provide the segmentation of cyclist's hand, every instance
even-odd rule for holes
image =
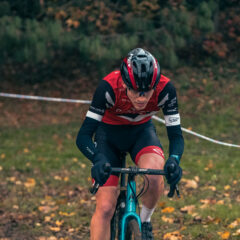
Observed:
[[[94,163],[95,163],[91,170],[91,174],[93,179],[101,186],[105,184],[105,183],[109,177],[111,173],[111,166],[107,159],[103,154],[99,153],[97,153],[94,158]]]
[[[180,180],[182,176],[182,170],[178,163],[175,159],[174,157],[169,157],[169,158],[165,164],[164,169],[164,170],[167,174],[166,175],[167,183],[171,185],[176,185]]]

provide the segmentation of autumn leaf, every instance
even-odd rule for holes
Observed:
[[[188,205],[190,206],[186,206],[180,209],[181,212],[186,213],[190,213],[188,214],[192,213],[195,208],[195,205]]]
[[[187,188],[191,188],[194,189],[198,188],[198,184],[196,180],[191,180],[183,178],[181,181],[181,182],[186,183],[185,187]]]
[[[45,216],[44,221],[45,222],[50,222],[51,220],[51,216]]]
[[[24,184],[25,187],[28,188],[33,188],[34,187],[36,183],[35,179],[31,178],[27,178],[27,180]]]
[[[60,227],[49,227],[49,229],[55,232],[59,232],[61,230]]]
[[[172,232],[164,234],[163,239],[166,240],[182,240],[182,236],[179,231],[176,231]]]
[[[73,163],[74,162],[78,162],[78,160],[75,156],[74,158],[72,158]]]
[[[235,233],[231,234],[234,236],[240,236],[240,229],[238,229]]]
[[[174,221],[174,219],[172,218],[167,217],[164,215],[161,217],[162,221],[172,224]]]
[[[1,159],[4,159],[6,156],[3,152],[1,155]]]
[[[229,226],[227,227],[232,229],[236,227],[240,224],[240,218],[236,219],[235,221],[228,225]]]
[[[40,206],[38,207],[39,211],[40,211],[46,214],[47,213],[52,212],[50,211],[54,211],[58,209],[58,206],[53,207],[49,206]]]
[[[28,148],[24,148],[23,152],[24,150],[24,153],[29,153],[29,149]]]
[[[76,214],[73,212],[70,213],[59,211],[59,215],[64,216],[68,216],[66,217],[73,216]]]
[[[228,190],[232,187],[230,185],[226,185],[225,187],[224,185],[224,190]]]
[[[56,175],[55,177],[54,175],[54,179],[59,181],[63,179],[61,177]]]
[[[80,164],[81,168],[84,168],[82,169],[86,168],[86,164]]]
[[[58,220],[54,223],[59,227],[65,222],[63,220],[61,221]]]
[[[220,234],[221,239],[225,240],[229,239],[230,236],[230,232],[226,231],[224,232],[218,232],[219,236]]]
[[[163,209],[162,208],[162,213],[171,213],[176,209],[173,207],[167,207]]]

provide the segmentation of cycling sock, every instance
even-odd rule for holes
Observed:
[[[150,209],[148,208],[143,205],[142,204],[142,208],[140,214],[141,221],[142,223],[145,222],[150,222],[151,218],[152,215],[155,209],[156,208]]]

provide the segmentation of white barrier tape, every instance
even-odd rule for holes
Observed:
[[[227,146],[240,148],[240,145],[232,144],[223,142],[216,140],[213,139],[202,135],[197,133],[185,128],[181,127],[182,131],[183,131],[198,137],[209,141],[214,143]],[[166,121],[156,116],[153,116],[152,118],[162,123],[166,123],[164,122]]]
[[[49,101],[59,102],[78,103],[89,104],[92,102],[88,100],[64,99],[62,98],[60,98],[45,97],[39,96],[22,95],[18,94],[0,93],[1,98],[2,97],[6,97],[24,99],[36,100]],[[231,147],[235,147],[240,148],[240,145],[232,144],[219,141],[202,135],[187,129],[182,127],[182,131],[186,132],[193,135],[206,140],[217,144]],[[152,118],[164,124],[165,124],[165,120],[162,119],[156,116],[153,116]]]
[[[38,100],[47,101],[62,102],[73,103],[77,103],[90,104],[91,102],[92,101],[86,100],[77,100],[71,99],[55,98],[50,97],[34,96],[26,95],[14,94],[4,93],[0,93],[0,96],[5,97],[16,98],[23,99]]]

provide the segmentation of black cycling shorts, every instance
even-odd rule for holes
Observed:
[[[112,167],[122,167],[121,154],[125,152],[129,153],[133,161],[137,164],[137,163],[142,153],[156,153],[164,157],[161,144],[157,136],[155,128],[151,120],[139,125],[111,125],[103,123],[100,123],[95,135],[95,141],[97,146],[97,150],[105,155],[109,160]],[[111,175],[107,182],[104,186],[116,186],[118,183],[118,175]]]

